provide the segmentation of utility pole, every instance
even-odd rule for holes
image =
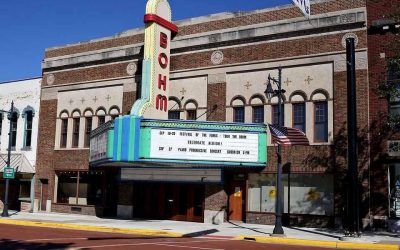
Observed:
[[[359,229],[359,189],[358,166],[357,130],[356,91],[355,59],[355,49],[354,38],[346,38],[346,50],[347,72],[347,103],[348,133],[348,170],[347,179],[349,183],[347,206],[347,222],[348,236],[353,237],[358,237],[360,232]]]

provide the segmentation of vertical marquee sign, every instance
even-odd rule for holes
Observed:
[[[143,20],[146,24],[145,33],[144,58],[143,62],[141,98],[133,104],[131,115],[147,118],[168,119],[169,76],[170,62],[170,54],[171,36],[175,35],[178,31],[177,26],[171,23],[171,10],[167,0],[149,0],[146,6],[146,13]]]

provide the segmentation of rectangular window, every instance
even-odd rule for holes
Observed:
[[[14,150],[15,150],[16,145],[17,129],[18,119],[18,115],[15,111],[13,114],[12,112],[11,124],[12,122],[12,145],[11,145]]]
[[[85,134],[84,145],[85,147],[89,147],[90,145],[90,134],[92,130],[92,117],[86,117],[85,120],[86,120],[85,129]]]
[[[61,135],[60,144],[60,148],[66,148],[67,143],[67,139],[68,123],[68,118],[65,118],[61,120]]]
[[[73,118],[73,131],[72,146],[73,148],[77,148],[79,144],[79,136],[80,122],[80,118]]]
[[[264,106],[254,106],[252,107],[253,111],[253,118],[252,122],[255,123],[264,123]]]
[[[31,111],[27,111],[25,114],[25,120],[26,118],[25,125],[25,130],[24,147],[26,148],[30,148],[31,146],[32,128],[33,116],[33,112]]]
[[[314,129],[314,141],[317,142],[327,142],[328,140],[328,117],[327,102],[317,102],[315,103],[314,104],[314,111],[315,117],[314,122],[315,120]]]
[[[297,104],[293,104],[293,127],[305,132],[305,118],[306,120],[305,113],[305,103],[295,103]]]
[[[283,174],[282,178],[284,202],[284,213],[288,213],[288,207],[290,207],[290,213],[295,214],[309,214],[330,216],[333,215],[334,209],[333,174],[290,174],[290,180],[287,174]],[[275,210],[276,191],[275,187],[276,181],[276,174],[260,174],[254,173],[248,175],[248,211],[253,212],[273,213]],[[288,190],[290,190],[290,200],[288,198]],[[288,187],[290,184],[290,189]]]
[[[96,205],[101,204],[102,198],[102,180],[103,176],[102,172],[98,171],[82,171],[78,172],[74,171],[70,171],[66,172],[57,172],[58,179],[57,198],[57,203],[71,204],[82,205]]]
[[[173,120],[179,120],[180,118],[180,111],[168,111],[168,119]]]
[[[389,64],[388,67],[388,74],[387,78],[388,84],[395,85],[396,85],[397,89],[397,96],[390,99],[389,109],[389,113],[393,115],[400,115],[400,88],[400,69],[398,65],[396,64]]]
[[[98,126],[100,126],[105,123],[105,116],[98,116]]]
[[[279,125],[278,122],[278,105],[276,104],[271,106],[272,108],[272,124],[275,125]],[[283,127],[284,125],[284,104],[281,104],[281,112],[283,113],[282,118],[283,116],[283,121],[281,123]]]
[[[245,121],[245,110],[244,106],[237,106],[239,107],[234,107],[233,109],[234,113],[234,117],[233,121],[235,122],[244,123]]]
[[[196,110],[187,110],[187,120],[196,120],[197,118],[197,114]]]

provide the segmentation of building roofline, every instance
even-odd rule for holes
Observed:
[[[222,20],[236,17],[250,15],[260,13],[267,12],[296,7],[292,4],[286,4],[282,5],[249,11],[223,12],[195,17],[178,20],[172,22],[178,26],[185,26],[197,24],[204,23],[212,21]],[[45,47],[45,51],[49,51],[64,48],[75,46],[82,45],[90,43],[103,41],[117,38],[130,36],[139,34],[144,33],[144,27],[140,28],[135,28],[123,31],[110,36],[102,37],[79,42],[46,48]],[[334,1],[332,0],[311,0],[309,5],[325,2]]]
[[[42,79],[41,75],[40,77],[32,77],[20,79],[14,80],[0,81],[0,85],[3,84],[18,82],[27,81],[29,80]]]

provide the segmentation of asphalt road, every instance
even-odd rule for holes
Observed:
[[[294,246],[265,244],[252,241],[240,241],[227,238],[214,238],[210,237],[190,238],[169,238],[163,237],[121,234],[63,229],[0,224],[0,250],[10,249],[14,250],[21,249],[115,249],[143,249],[147,250],[158,249],[174,250],[181,249],[217,250],[222,249],[232,250],[239,249],[253,250],[262,249],[296,250],[307,249],[330,249],[328,248],[318,248]]]

